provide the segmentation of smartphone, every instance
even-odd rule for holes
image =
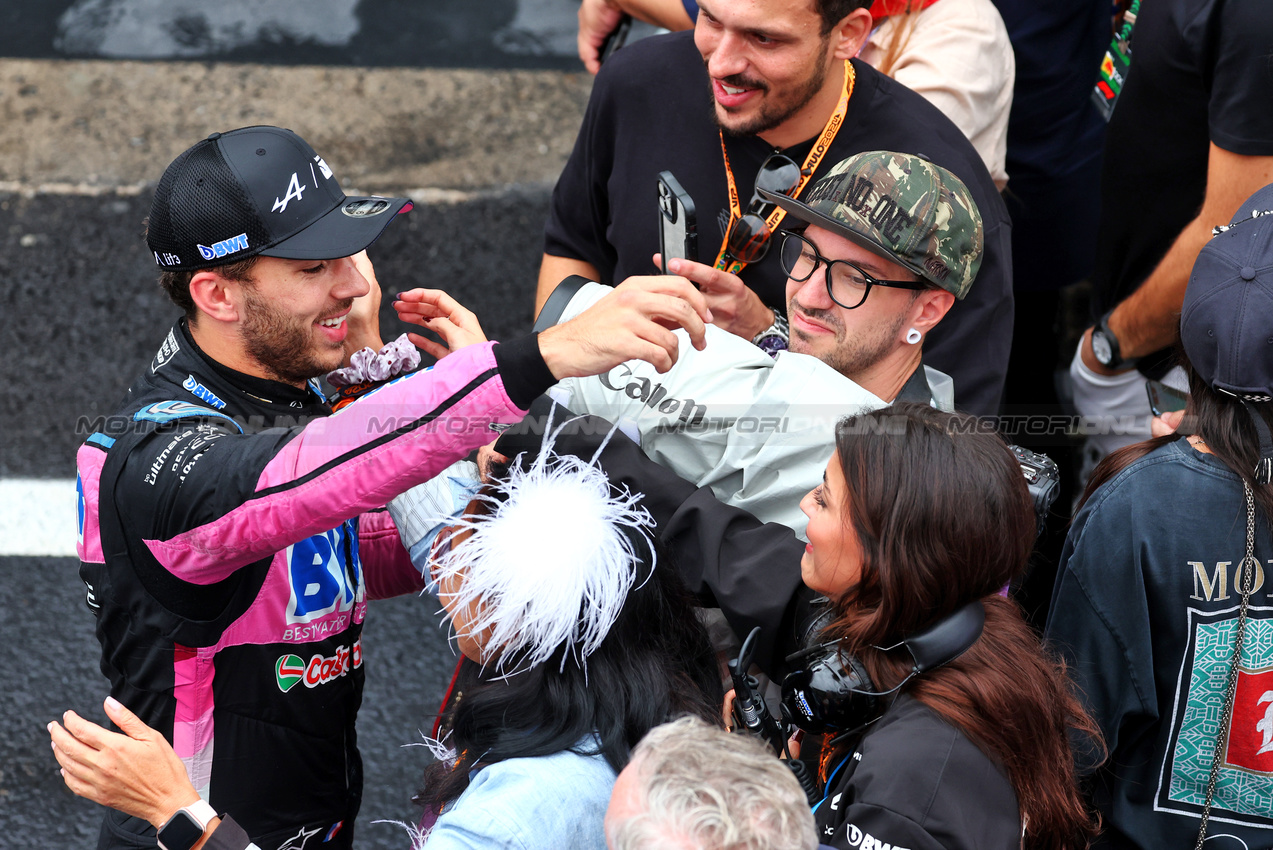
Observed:
[[[1187,393],[1156,380],[1151,379],[1146,381],[1146,388],[1149,400],[1150,408],[1154,416],[1162,416],[1164,413],[1178,411],[1185,409],[1189,397]]]
[[[619,49],[624,46],[629,36],[633,20],[631,16],[625,13],[621,17],[616,27],[606,38],[602,44],[599,53],[598,63],[602,64]]]
[[[692,199],[669,171],[662,171],[658,177],[659,234],[659,246],[662,262],[662,274],[668,274],[669,259],[678,258],[698,261],[695,207]]]

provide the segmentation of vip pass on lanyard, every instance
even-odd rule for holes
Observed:
[[[791,192],[790,197],[797,197],[809,180],[826,154],[845,118],[849,101],[855,85],[855,72],[850,61],[845,59],[844,79],[840,96],[835,110],[828,120],[821,134],[804,160],[799,181]],[[720,135],[721,146],[727,180],[730,208],[730,217],[714,267],[737,275],[747,264],[730,257],[728,251],[729,235],[734,226],[743,216],[735,179],[732,172],[722,131]],[[775,206],[774,210],[764,219],[770,233],[774,232],[785,216],[786,211]]]
[[[1109,121],[1126,80],[1132,57],[1131,44],[1131,36],[1138,12],[1140,0],[1134,0],[1124,15],[1123,27],[1115,35],[1102,61],[1098,78],[1092,97],[1099,111],[1106,121]]]

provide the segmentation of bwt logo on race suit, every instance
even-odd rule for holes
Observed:
[[[334,613],[349,611],[365,597],[364,577],[359,557],[357,519],[350,519],[335,528],[294,544],[286,550],[290,589],[286,618],[288,624],[310,623]]]
[[[849,846],[858,850],[907,850],[907,848],[885,842],[862,830],[854,824],[847,824],[846,840]]]
[[[188,375],[183,384],[183,388],[198,398],[206,402],[218,410],[224,409],[227,405],[223,401],[210,390],[199,382],[193,375]]]
[[[362,666],[361,640],[357,639],[351,647],[339,646],[334,656],[326,657],[316,654],[312,656],[308,663],[298,656],[291,654],[280,657],[276,663],[276,681],[281,691],[285,693],[289,691],[301,682],[311,689],[346,675],[351,670]]]
[[[249,242],[246,232],[215,243],[210,247],[199,244],[195,245],[202,256],[206,261],[227,256],[249,248]]]

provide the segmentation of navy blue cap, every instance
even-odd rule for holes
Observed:
[[[1273,400],[1273,184],[1260,190],[1242,204],[1229,225],[1218,227],[1196,260],[1184,298],[1180,328],[1182,344],[1194,369],[1211,387],[1247,401],[1262,402]]]
[[[297,133],[277,127],[255,126],[212,135],[183,152],[168,166],[157,188],[147,226],[147,242],[158,265],[167,270],[192,270],[228,264],[256,255],[295,259],[333,259],[358,253],[375,241],[399,213],[412,209],[407,198],[346,197],[328,164]]]

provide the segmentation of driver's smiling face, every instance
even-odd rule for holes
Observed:
[[[370,285],[357,268],[353,257],[324,260],[296,260],[260,256],[252,269],[249,282],[239,284],[242,300],[238,331],[241,343],[260,373],[265,377],[300,386],[310,379],[339,368],[345,357],[343,346],[348,332],[346,320],[354,299],[368,293]]]

